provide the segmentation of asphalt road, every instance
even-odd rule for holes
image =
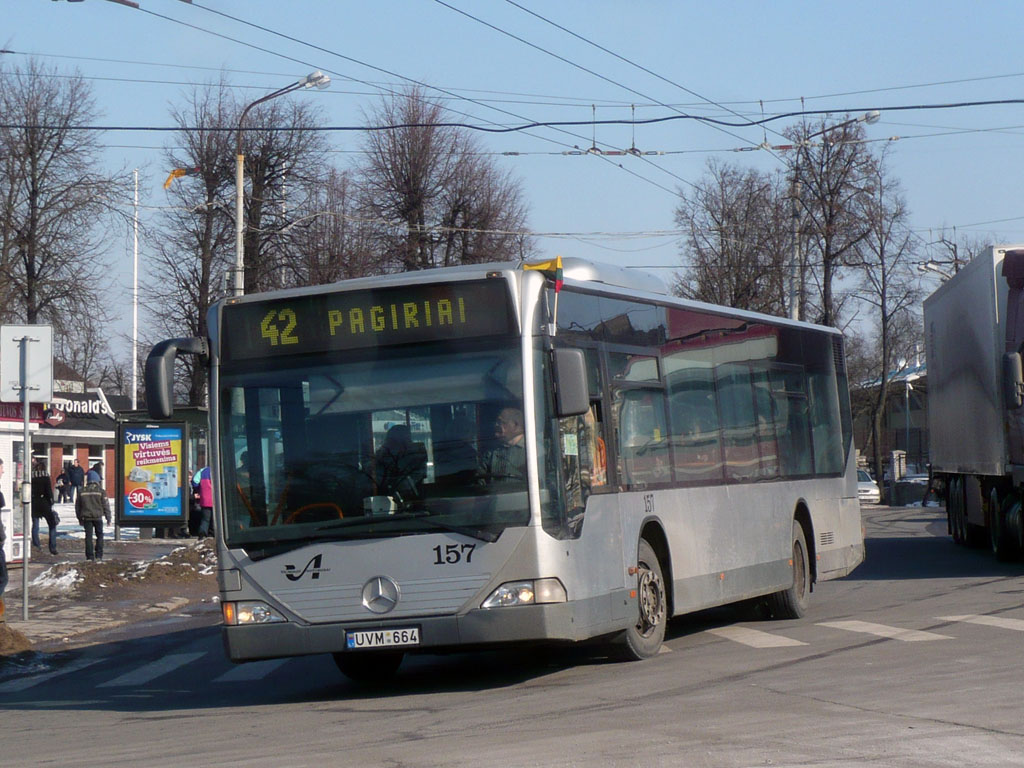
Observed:
[[[868,560],[849,578],[817,587],[808,617],[797,621],[755,621],[738,609],[717,609],[673,621],[664,653],[647,662],[622,665],[584,654],[486,653],[408,659],[394,680],[374,690],[359,689],[340,676],[329,657],[312,657],[232,667],[224,658],[215,626],[113,641],[58,658],[56,663],[15,671],[0,666],[0,763],[5,765],[154,766],[667,766],[1024,766],[1024,669],[1020,662],[1024,625],[1024,564],[999,564],[987,553],[956,548],[946,535],[943,510],[866,508]]]

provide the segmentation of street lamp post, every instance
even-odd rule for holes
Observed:
[[[245,117],[253,107],[275,98],[300,89],[315,87],[321,89],[325,88],[331,83],[328,76],[317,70],[299,81],[264,96],[248,104],[241,113],[236,136],[236,257],[233,286],[233,294],[239,296],[244,294],[244,201],[243,197],[244,183],[244,156],[242,152],[242,134]]]
[[[801,243],[800,238],[800,204],[801,190],[800,167],[801,151],[811,139],[852,124],[862,122],[873,125],[880,119],[879,110],[872,110],[859,116],[822,129],[806,136],[796,146],[797,155],[794,165],[791,192],[792,209],[791,207],[792,248],[788,290],[790,307],[790,319],[799,320],[799,276]]]

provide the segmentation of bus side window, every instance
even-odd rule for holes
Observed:
[[[668,481],[672,477],[669,462],[668,432],[666,426],[664,392],[658,389],[639,388],[616,391],[618,422],[618,466],[621,482],[628,487],[642,487]]]

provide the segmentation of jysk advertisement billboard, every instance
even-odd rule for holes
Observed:
[[[186,480],[184,454],[187,437],[185,423],[150,425],[122,423],[119,430],[119,449],[122,453],[122,471],[119,477],[119,521],[121,525],[145,525],[182,523],[186,520],[188,494],[184,492]]]

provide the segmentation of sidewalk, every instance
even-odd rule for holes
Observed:
[[[112,631],[131,626],[140,627],[186,610],[189,616],[201,615],[213,622],[220,614],[217,596],[215,556],[211,540],[181,539],[138,539],[138,528],[123,529],[121,541],[113,540],[113,526],[106,526],[103,562],[87,562],[84,557],[84,531],[76,522],[70,505],[59,505],[58,555],[47,552],[47,528],[44,521],[39,532],[42,547],[34,549],[29,565],[29,619],[23,620],[23,572],[21,564],[9,567],[9,583],[4,593],[6,628],[0,623],[0,660],[4,653],[17,652],[24,644],[15,633],[20,633],[33,650],[46,652],[108,641]]]

